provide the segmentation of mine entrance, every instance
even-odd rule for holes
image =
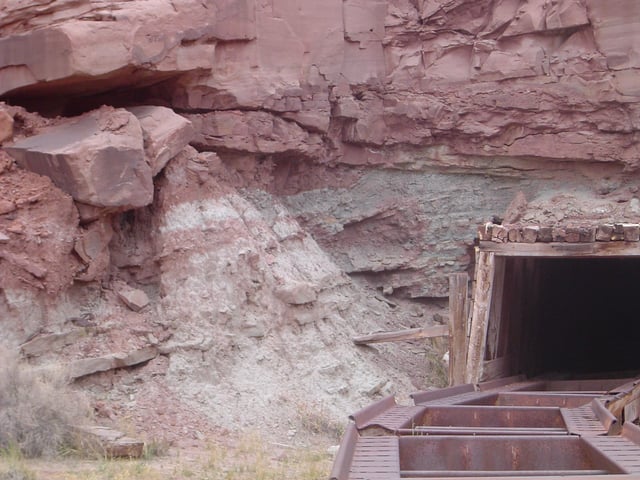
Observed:
[[[509,363],[505,368],[531,376],[554,372],[580,375],[640,369],[640,258],[544,258],[532,259],[512,257],[498,258],[504,278],[502,301],[494,303],[493,308],[500,309],[489,317],[495,321],[502,314],[503,331],[495,332],[496,326],[489,324],[488,331],[491,335],[485,355],[485,361],[509,355]],[[505,341],[499,342],[500,334],[505,335]]]
[[[523,374],[529,377],[558,374],[579,378],[616,375],[629,376],[640,371],[640,255],[617,255],[610,249],[601,257],[596,250],[585,256],[580,252],[559,253],[549,248],[514,247],[507,251],[490,245],[487,249],[479,248],[477,267],[483,270],[476,278],[473,309],[471,319],[465,380],[471,382]]]

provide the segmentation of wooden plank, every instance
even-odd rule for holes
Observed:
[[[483,362],[482,375],[479,381],[484,382],[499,378],[506,377],[510,375],[511,358],[508,356],[507,356]]]
[[[614,399],[607,401],[606,404],[607,409],[622,423],[623,412],[626,406],[632,404],[640,400],[640,382],[636,382],[634,386],[625,392],[620,393],[614,397]]]
[[[505,280],[505,273],[506,261],[504,257],[499,257],[495,259],[495,269],[493,285],[493,292],[489,314],[487,340],[484,359],[491,360],[497,358],[498,345],[499,341],[499,335],[501,328],[503,295]]]
[[[468,286],[469,278],[466,273],[460,273],[449,276],[449,307],[450,311],[449,320],[450,335],[449,366],[449,381],[450,385],[459,385],[464,383],[464,379],[466,367],[467,343],[468,303]]]
[[[494,254],[501,256],[553,257],[605,257],[640,256],[640,242],[630,242],[618,241],[583,243],[534,243],[530,244],[522,243],[498,243],[486,241],[480,241],[480,251]]]
[[[354,344],[358,345],[387,342],[413,340],[418,339],[448,336],[449,334],[449,327],[446,325],[437,325],[437,326],[421,328],[416,328],[394,331],[377,333],[355,337],[353,339]]]
[[[476,274],[473,311],[471,321],[469,343],[467,358],[467,366],[465,378],[466,383],[477,383],[481,377],[482,369],[482,362],[484,355],[490,307],[492,298],[493,282],[495,270],[495,253],[482,251],[476,247],[476,255],[475,276]]]

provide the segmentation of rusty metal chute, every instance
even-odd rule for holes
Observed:
[[[354,414],[335,463],[332,480],[374,480],[476,477],[590,477],[596,475],[618,475],[628,478],[640,474],[640,428],[629,422],[618,428],[623,419],[615,416],[607,407],[619,399],[632,397],[638,383],[627,379],[620,380],[605,379],[581,381],[541,380],[459,386],[438,391],[422,392],[413,395],[414,405],[399,405],[391,398],[387,398]]]

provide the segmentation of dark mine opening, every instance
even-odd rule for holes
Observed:
[[[640,257],[611,258],[545,258],[503,257],[504,284],[501,305],[491,318],[502,318],[498,322],[503,340],[497,343],[493,356],[508,356],[510,365],[510,373],[523,373],[530,377],[557,373],[577,377],[597,376],[604,373],[625,375],[640,370],[640,293]],[[487,355],[493,354],[488,347]],[[498,307],[494,302],[492,309]]]

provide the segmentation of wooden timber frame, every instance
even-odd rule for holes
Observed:
[[[467,349],[468,345],[468,307],[469,303],[468,298],[468,290],[469,278],[466,273],[452,274],[449,279],[449,306],[450,310],[449,321],[449,381],[450,385],[459,385],[465,383]]]
[[[477,383],[520,373],[522,358],[526,358],[526,351],[531,343],[524,335],[522,326],[536,321],[529,312],[533,309],[526,303],[534,301],[524,294],[524,285],[535,290],[540,282],[539,258],[603,258],[640,257],[640,245],[635,234],[639,228],[633,225],[634,238],[614,237],[616,230],[612,225],[610,238],[601,236],[599,227],[594,234],[585,236],[576,241],[546,241],[538,239],[523,240],[521,227],[519,231],[521,236],[511,240],[511,231],[501,226],[494,226],[494,233],[486,225],[479,233],[479,240],[475,249],[475,273],[470,296],[467,292],[468,280],[466,274],[450,276],[450,328],[451,340],[450,363],[450,384]],[[510,354],[509,342],[514,342],[525,352],[517,357]],[[519,322],[510,322],[510,317],[516,315],[523,317]],[[504,300],[508,295],[520,297]],[[512,312],[514,305],[518,308],[519,312]],[[534,227],[528,227],[539,233],[538,227]],[[496,230],[502,233],[496,238]]]

